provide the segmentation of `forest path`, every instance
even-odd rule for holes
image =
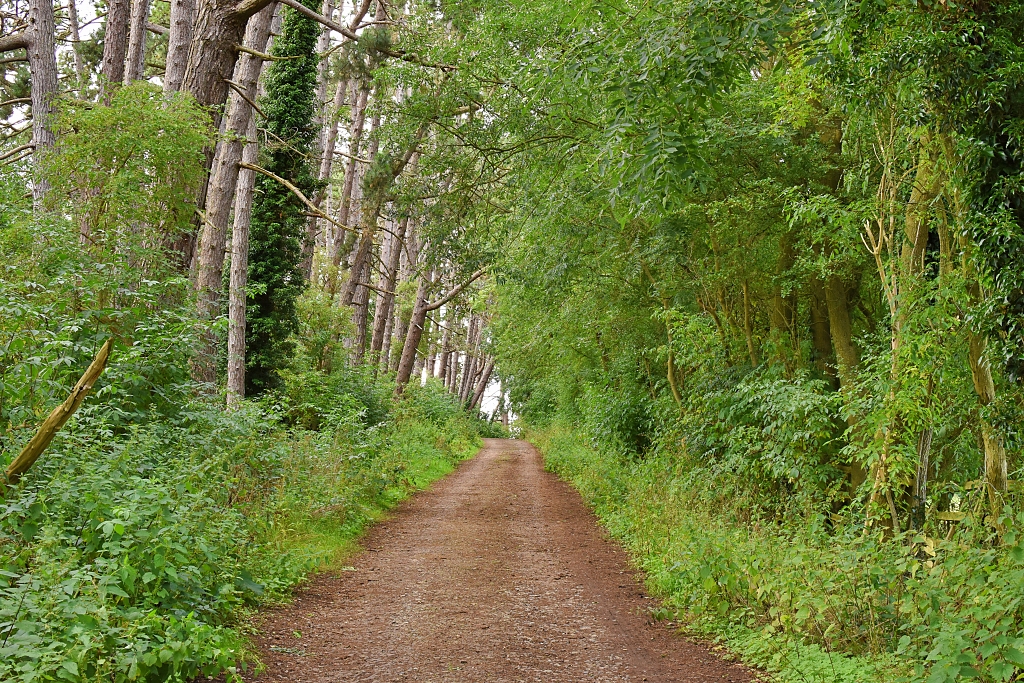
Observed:
[[[257,680],[296,683],[409,682],[566,682],[689,681],[700,682],[751,681],[754,675],[742,666],[724,661],[704,647],[651,622],[647,614],[654,601],[646,596],[622,549],[606,537],[576,491],[543,469],[542,458],[534,447],[524,441],[488,439],[482,451],[428,491],[419,493],[400,507],[391,519],[376,526],[363,542],[367,550],[353,559],[354,570],[318,576],[289,606],[270,612],[263,619],[257,641],[267,668]]]

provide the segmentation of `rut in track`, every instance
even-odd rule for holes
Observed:
[[[751,671],[718,658],[704,646],[680,637],[646,617],[652,602],[644,593],[622,550],[606,538],[576,492],[543,469],[540,454],[525,441],[487,440],[482,451],[428,491],[415,496],[367,536],[364,553],[353,559],[355,570],[320,576],[288,606],[266,615],[257,642],[268,669],[256,680],[297,683],[414,681],[418,683],[509,682],[752,681]]]

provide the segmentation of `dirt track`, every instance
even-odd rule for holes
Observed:
[[[410,681],[420,683],[496,681],[506,682],[749,681],[754,677],[744,667],[720,660],[704,646],[679,637],[645,617],[654,602],[645,597],[623,551],[605,537],[575,491],[543,470],[540,454],[526,442],[488,439],[483,450],[451,475],[403,505],[390,520],[377,526],[363,543],[367,550],[353,560],[354,570],[319,577],[289,606],[266,615],[257,641],[268,669],[256,680],[298,683]]]

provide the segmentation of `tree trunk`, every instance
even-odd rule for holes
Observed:
[[[448,381],[446,387],[448,393],[455,395],[455,390],[459,380],[462,362],[462,355],[457,349],[451,357],[450,362]]]
[[[150,4],[149,0],[133,0],[130,15],[129,37],[124,77],[125,85],[137,80],[142,80],[144,76],[145,62],[145,46],[147,34],[146,26],[149,16]]]
[[[352,120],[348,153],[350,157],[346,164],[337,222],[348,227],[356,174],[356,167],[359,148],[365,122],[365,116],[369,93],[369,88],[364,82],[359,88],[354,98]],[[346,236],[344,232],[339,230],[335,232],[335,238],[328,251],[335,271],[340,267],[343,250],[342,246]],[[337,272],[330,279],[330,291],[334,293],[337,280]]]
[[[392,350],[390,356],[390,371],[397,373],[400,364],[405,341],[409,329],[410,317],[402,315],[400,310],[395,311],[393,326],[394,328],[394,335],[392,343]]]
[[[69,27],[71,36],[73,56],[76,75],[78,79],[78,88],[84,89],[88,76],[80,51],[80,24],[77,12],[76,0],[68,0]]]
[[[109,102],[110,88],[124,80],[125,62],[128,46],[130,10],[130,0],[108,0],[107,4],[108,8],[104,40],[101,74],[104,81],[102,87]]]
[[[1008,487],[1008,468],[1005,446],[1001,435],[984,416],[980,416],[981,433],[984,449],[985,476],[991,511],[997,517],[1003,506],[1003,499]],[[988,339],[983,335],[970,332],[969,337],[969,364],[975,389],[981,407],[989,405],[996,397],[995,386],[990,363],[985,354]]]
[[[269,4],[273,0],[200,0],[193,25],[193,35],[190,43],[181,89],[192,94],[201,105],[208,107],[218,107],[226,101],[227,82],[233,74],[237,55],[235,46],[242,43],[248,19]]]
[[[499,377],[500,407],[501,421],[504,428],[508,429],[509,425],[508,400],[507,401],[503,382]]]
[[[410,217],[405,216],[398,225],[397,229],[390,242],[390,248],[387,255],[388,259],[385,265],[385,270],[381,275],[380,286],[383,291],[378,293],[370,351],[372,357],[379,360],[384,342],[384,335],[388,321],[391,317],[394,301],[394,294],[405,234]]]
[[[811,322],[811,333],[815,365],[820,372],[831,381],[834,388],[838,388],[837,379],[828,312],[824,287],[820,279],[812,277],[809,284],[810,293],[809,302],[809,310]]]
[[[846,284],[836,275],[829,275],[824,284],[825,298],[828,315],[829,330],[831,334],[832,345],[836,355],[838,373],[842,387],[852,389],[859,360],[859,356],[852,339],[852,328]]]
[[[794,291],[784,294],[781,282],[776,282],[774,286],[770,316],[771,336],[773,343],[774,361],[782,363],[785,367],[787,375],[791,375],[794,367],[795,355],[799,354],[799,347],[794,338],[796,301]],[[787,231],[779,239],[779,255],[776,268],[776,280],[782,280],[796,262],[793,247],[793,232]]]
[[[227,118],[225,122],[226,138],[218,145],[206,197],[206,210],[199,243],[196,282],[198,315],[201,321],[210,321],[220,310],[226,233],[232,201],[240,174],[239,165],[243,155],[243,136],[249,129],[253,118],[251,105],[234,91],[229,99]],[[274,12],[273,6],[267,6],[250,20],[246,36],[246,46],[258,51],[264,51],[268,40]],[[244,53],[237,66],[234,80],[245,90],[248,99],[255,100],[257,95],[257,84],[263,63],[259,58]],[[193,366],[198,381],[213,382],[215,378],[216,337],[208,330],[204,335],[204,349],[198,354]]]
[[[422,379],[425,360],[425,355],[420,351],[416,356],[412,373],[412,377],[418,384],[422,384]],[[423,334],[429,341],[431,323],[430,318],[426,317],[423,323]],[[421,344],[423,343],[421,338]]]
[[[339,79],[331,106],[325,105],[325,119],[320,144],[319,144],[321,156],[318,178],[324,186],[311,199],[316,206],[321,207],[329,186],[329,182],[333,167],[337,137],[339,116],[347,91],[347,80]],[[320,227],[325,222],[312,216],[308,221],[306,238],[303,244],[303,272],[308,282],[313,278],[313,259]],[[332,246],[335,240],[335,232],[342,232],[333,226],[328,227],[329,235],[324,241],[329,254],[333,253]]]
[[[478,409],[479,405],[482,400],[488,382],[492,373],[495,363],[495,357],[490,357],[487,361],[476,387],[470,405],[470,409]]]
[[[363,269],[373,249],[374,241],[378,227],[377,223],[384,201],[384,195],[378,191],[371,191],[369,195],[364,194],[363,199],[360,203],[359,240],[353,257],[350,264],[350,275],[341,292],[340,298],[342,305],[351,305],[360,281],[354,276]],[[367,151],[367,160],[372,164],[376,157],[379,143],[377,138],[371,135]],[[371,133],[380,127],[380,116],[374,116],[371,122]]]
[[[242,168],[238,174],[234,221],[232,232],[232,251],[230,271],[227,382],[227,404],[229,408],[236,407],[245,395],[245,365],[246,295],[249,241],[249,227],[255,178],[255,172]],[[241,159],[248,164],[255,164],[258,156],[257,144],[253,141],[246,145]],[[250,121],[248,131],[254,141],[256,132],[254,122]]]
[[[470,318],[466,338],[466,356],[464,364],[464,370],[456,392],[460,402],[464,403],[468,384],[474,361],[473,357],[478,319],[476,315],[471,315]]]
[[[366,348],[368,318],[369,287],[359,286],[351,303],[354,309],[353,319],[356,325],[356,335],[353,341],[353,364],[358,365],[362,364]],[[370,277],[368,260],[364,262],[358,273],[353,271],[351,276],[364,283]]]
[[[411,376],[419,343],[422,336],[427,312],[427,294],[432,283],[429,277],[421,277],[418,285],[415,303],[397,370],[395,393],[396,397],[401,395]]]
[[[28,41],[26,46],[31,80],[30,86],[31,106],[33,121],[33,142],[35,158],[41,158],[55,143],[56,137],[50,121],[54,112],[53,101],[58,91],[58,78],[55,47],[55,21],[52,3],[48,0],[31,0],[29,5],[27,37]],[[49,189],[49,184],[37,173],[33,183],[33,199],[37,204],[42,201]]]
[[[852,339],[852,330],[847,289],[840,277],[835,274],[828,276],[824,284],[825,301],[828,315],[828,325],[831,336],[832,345],[837,361],[837,371],[841,389],[848,394],[847,402],[851,399],[856,379],[856,373],[859,362],[859,356]],[[853,460],[850,466],[850,495],[867,479],[867,473],[859,461]]]
[[[395,317],[393,313],[395,307],[392,302],[391,310],[387,316],[384,333],[384,339],[378,364],[379,371],[387,372],[391,366],[390,361],[390,357],[392,346],[392,337],[394,329],[394,323]]]
[[[197,6],[196,0],[171,0],[170,9],[170,22],[166,63],[164,78],[164,92],[169,94],[180,90],[182,85],[187,65],[189,47],[193,37],[193,27]]]
[[[450,345],[451,341],[451,328],[453,324],[453,308],[447,308],[444,318],[445,322],[441,345],[440,361],[436,376],[442,380],[443,385],[446,381],[449,362],[451,351]]]

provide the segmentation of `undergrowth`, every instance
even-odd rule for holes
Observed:
[[[783,682],[925,681],[936,683],[973,678],[985,681],[1010,681],[1024,662],[1024,593],[1024,548],[1019,539],[1024,515],[1005,514],[1002,545],[984,529],[965,526],[947,541],[908,536],[885,540],[879,533],[866,533],[856,518],[807,512],[778,519],[753,515],[742,499],[730,502],[728,485],[703,462],[666,438],[642,457],[586,441],[582,433],[557,423],[528,435],[544,454],[548,468],[575,486],[645,572],[651,589],[664,600],[658,617],[680,621],[689,631],[721,642],[747,662],[772,672]]]
[[[198,400],[172,417],[160,417],[125,428],[111,424],[103,404],[85,408],[17,488],[8,491],[0,523],[0,681],[188,681],[200,674],[234,674],[256,663],[241,633],[245,614],[258,605],[287,599],[293,587],[311,572],[340,562],[367,525],[410,493],[441,477],[478,448],[480,427],[441,391],[429,387],[411,391],[407,401],[369,406],[377,412],[368,420],[367,398],[341,392],[307,393],[306,416],[318,410],[316,430],[297,425],[295,408],[285,396],[249,403],[231,414]]]

